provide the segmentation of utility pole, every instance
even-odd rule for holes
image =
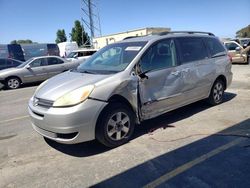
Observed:
[[[85,31],[90,34],[90,40],[85,43],[86,48],[87,46],[86,43],[90,42],[90,46],[87,47],[93,47],[94,46],[93,42],[93,38],[99,36],[101,36],[101,30],[100,21],[99,10],[96,4],[96,1],[98,0],[80,0],[81,2],[81,12],[82,10],[81,19],[82,25]]]

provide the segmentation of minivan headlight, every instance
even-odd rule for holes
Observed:
[[[62,107],[73,106],[78,104],[82,102],[87,99],[91,92],[93,91],[94,87],[93,85],[89,85],[87,86],[81,87],[70,92],[64,95],[59,98],[53,103],[53,107]]]

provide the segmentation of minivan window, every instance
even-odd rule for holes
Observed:
[[[146,53],[145,53],[141,59],[140,64],[141,71],[143,72],[151,70],[154,70],[166,68],[174,66],[176,66],[177,62],[176,61],[176,53],[174,41],[170,39],[162,41],[161,41],[149,48]]]
[[[79,72],[89,72],[94,73],[107,74],[119,72],[125,69],[131,62],[142,49],[145,45],[148,42],[124,42],[122,43],[117,43],[111,44],[103,48],[94,54],[77,68],[78,73]]]
[[[207,50],[206,49],[203,41],[202,38],[194,37],[185,37],[181,38],[176,38],[177,44],[180,51],[180,58],[182,63],[188,63],[194,61],[202,60],[206,58],[208,58]]]
[[[220,55],[225,55],[226,53],[225,49],[222,45],[218,40],[219,39],[213,38],[204,38],[204,40],[209,51],[212,57],[214,57]]]

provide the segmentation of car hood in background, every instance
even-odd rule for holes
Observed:
[[[49,79],[38,89],[35,94],[35,97],[44,99],[52,101],[54,101],[65,94],[70,92],[80,87],[86,86],[89,85],[93,85],[99,81],[100,81],[113,75],[107,75],[91,74],[75,72],[68,71],[68,72],[63,73]]]
[[[0,71],[0,76],[3,76],[7,74],[12,73],[21,69],[15,67],[13,68],[9,68],[1,70]]]

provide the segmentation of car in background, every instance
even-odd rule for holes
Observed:
[[[10,58],[22,61],[25,61],[23,51],[20,45],[18,44],[0,44],[0,58]]]
[[[59,56],[59,49],[57,45],[57,44],[50,43],[38,44],[35,43],[31,44],[21,44],[21,46],[23,50],[25,60],[29,60],[30,58],[42,56]]]
[[[60,57],[67,57],[69,54],[71,52],[78,49],[78,44],[75,42],[61,42],[63,43],[59,43],[57,44],[59,48],[60,53]]]
[[[56,76],[41,84],[29,101],[28,107],[33,127],[38,133],[47,138],[61,143],[72,144],[96,139],[101,143],[109,147],[116,147],[129,141],[133,134],[135,125],[170,111],[203,99],[207,99],[211,105],[217,105],[223,102],[224,92],[232,80],[231,63],[225,47],[212,33],[188,31],[181,31],[149,36],[132,38],[108,45],[98,51],[76,69]]]
[[[72,61],[70,62],[62,58],[55,56],[42,56],[44,57],[40,57],[32,58],[18,66],[14,68],[5,69],[0,71],[0,83],[2,83],[6,88],[11,89],[15,89],[19,88],[22,84],[43,81],[58,74],[66,71],[72,69],[76,68],[79,64],[77,61]]]
[[[23,63],[22,61],[17,60],[9,58],[0,58],[0,70],[1,70],[9,68],[16,67]]]
[[[75,50],[70,53],[69,54],[66,58],[68,60],[73,60],[77,59],[80,60],[84,60],[81,62],[83,62],[96,52],[99,50],[95,49],[77,49],[79,50]]]
[[[241,45],[244,49],[245,48],[249,45],[250,45],[250,38],[235,38],[237,39],[232,39],[232,41],[234,41]]]
[[[227,49],[229,54],[232,58],[232,63],[244,63],[248,64],[249,63],[249,59],[248,52],[245,50],[244,49],[240,44],[234,41],[224,41],[224,44]]]

